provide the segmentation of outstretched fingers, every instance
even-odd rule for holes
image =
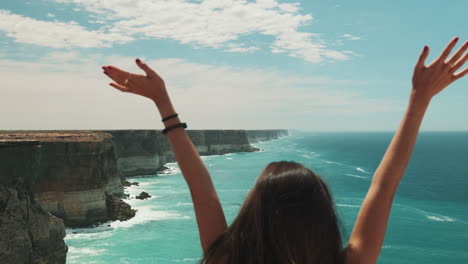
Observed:
[[[136,63],[138,67],[144,71],[146,73],[147,77],[156,77],[157,75],[155,71],[151,69],[148,65],[139,59],[136,59]]]
[[[121,91],[122,92],[131,92],[131,89],[130,88],[123,85],[121,85],[117,83],[109,83],[109,85]]]
[[[457,37],[456,37],[451,40],[443,51],[437,60],[440,61],[445,62],[445,61],[453,49],[457,42],[459,38]]]
[[[416,65],[417,70],[418,69],[421,69],[425,67],[425,60],[427,59],[429,52],[429,48],[428,46],[424,46],[423,50],[420,55],[419,59]]]
[[[112,66],[103,66],[102,68],[104,69],[104,73],[117,83],[122,84],[128,79],[131,74],[131,73],[122,70],[116,67]]]
[[[455,73],[456,71],[465,65],[465,64],[468,60],[468,53],[465,53],[462,58],[458,59],[453,65],[451,69],[451,72],[454,73],[453,76],[452,77],[454,81],[461,78],[467,74],[468,72],[468,68],[466,68],[463,70],[457,73]],[[467,45],[468,41],[463,45],[466,46],[467,46],[464,50],[463,53],[465,52],[468,47],[468,44]]]
[[[462,58],[452,64],[453,63],[449,63],[453,66],[452,67],[450,71],[453,73],[455,72],[463,66],[468,60],[468,53],[466,53]]]
[[[468,68],[465,68],[465,69],[458,73],[453,75],[453,81],[454,81],[461,78],[467,74],[468,74]]]
[[[453,65],[458,61],[467,50],[468,48],[468,41],[465,41],[465,42],[456,52],[448,61],[448,64]]]

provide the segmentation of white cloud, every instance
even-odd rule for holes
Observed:
[[[0,31],[5,31],[7,36],[13,38],[16,42],[46,46],[54,48],[68,48],[79,47],[83,48],[102,47],[108,47],[115,43],[125,43],[131,41],[132,37],[123,35],[118,33],[106,32],[99,30],[95,31],[86,29],[75,22],[70,22],[66,23],[62,22],[41,21],[20,15],[13,14],[8,11],[0,9]]]
[[[294,13],[298,12],[300,8],[299,7],[300,4],[298,3],[287,3],[285,4],[278,4],[278,7],[282,10],[286,12]]]
[[[245,47],[242,45],[230,43],[231,44],[227,44],[227,48],[226,51],[231,52],[254,52],[260,49],[260,48],[252,46],[246,47]]]
[[[51,13],[49,13],[48,12],[47,17],[55,17],[55,15]]]
[[[300,27],[307,26],[312,19],[311,14],[300,14],[300,3],[280,3],[276,0],[258,0],[254,2],[243,0],[208,0],[195,2],[186,0],[158,0],[154,1],[144,0],[135,1],[123,0],[109,0],[105,1],[87,0],[55,0],[60,3],[74,3],[103,19],[107,19],[108,24],[112,26],[111,32],[121,35],[163,39],[172,39],[184,44],[193,44],[205,47],[217,48],[229,51],[246,52],[245,48],[232,49],[227,46],[231,43],[250,45],[239,40],[243,36],[255,34],[274,37],[273,42],[269,45],[273,53],[283,52],[310,62],[317,63],[325,59],[344,60],[349,59],[348,55],[337,50],[330,49],[318,34],[299,31]]]
[[[101,20],[89,20],[88,22],[92,24],[105,24],[107,23]]]
[[[194,63],[180,59],[160,59],[146,62],[151,66],[164,78],[176,108],[191,128],[205,129],[212,128],[277,128],[316,129],[315,124],[302,121],[305,114],[311,117],[324,116],[326,120],[329,116],[347,123],[350,116],[368,113],[401,110],[393,104],[382,99],[365,99],[359,94],[348,91],[341,91],[336,88],[353,87],[354,81],[295,75],[286,75],[280,72],[255,69],[238,69]],[[154,105],[148,100],[138,96],[120,92],[107,85],[109,81],[100,68],[100,64],[112,64],[134,72],[142,72],[134,64],[134,59],[120,56],[104,57],[100,55],[81,56],[73,52],[48,54],[39,62],[19,62],[0,58],[0,76],[4,88],[0,89],[0,112],[5,113],[0,124],[0,129],[111,129],[124,128],[131,129],[140,128],[145,129],[162,127]]]
[[[350,35],[352,34],[344,34],[343,37],[347,39],[354,40],[360,40],[361,38],[361,37]]]

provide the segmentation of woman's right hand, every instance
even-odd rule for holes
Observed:
[[[137,66],[143,70],[147,75],[136,74],[125,71],[113,66],[103,66],[104,73],[114,81],[114,83],[110,83],[111,86],[123,92],[128,92],[146,97],[154,101],[158,106],[169,101],[169,99],[163,79],[151,68],[139,59],[136,59]]]
[[[446,60],[459,39],[458,36],[450,41],[439,57],[428,66],[424,65],[429,53],[429,47],[425,46],[415,67],[412,82],[413,80],[413,86],[412,95],[416,99],[428,102],[432,99],[431,98],[440,92],[451,83],[461,78],[468,73],[468,68],[465,69],[456,73],[464,64],[468,59],[468,53],[465,54],[468,48],[468,41],[465,42],[450,59]]]

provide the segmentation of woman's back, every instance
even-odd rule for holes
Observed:
[[[294,162],[283,161],[270,163],[262,172],[255,185],[249,193],[237,217],[230,226],[212,245],[206,254],[203,263],[220,263],[225,257],[228,263],[272,263],[342,263],[342,243],[340,226],[333,205],[333,200],[327,186],[320,177],[302,165]]]

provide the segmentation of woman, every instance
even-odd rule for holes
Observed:
[[[289,264],[330,263],[376,263],[382,247],[390,211],[395,193],[409,161],[423,117],[432,98],[450,84],[468,73],[468,68],[458,71],[468,59],[468,40],[449,58],[451,52],[459,39],[454,37],[449,43],[439,57],[428,66],[424,65],[430,49],[425,46],[415,67],[412,81],[413,85],[408,106],[403,119],[378,168],[375,173],[347,245],[343,248],[340,231],[331,196],[326,185],[320,177],[301,165],[293,162],[275,162],[268,165],[261,174],[231,226],[227,225],[221,205],[209,174],[198,153],[184,129],[186,125],[181,123],[171,102],[163,80],[155,71],[137,58],[136,63],[147,74],[143,75],[130,73],[112,66],[103,66],[104,73],[114,80],[110,85],[123,92],[129,92],[146,97],[154,101],[162,117],[173,152],[191,192],[204,255],[202,263],[219,263],[240,264],[255,263],[270,264],[274,263]]]

